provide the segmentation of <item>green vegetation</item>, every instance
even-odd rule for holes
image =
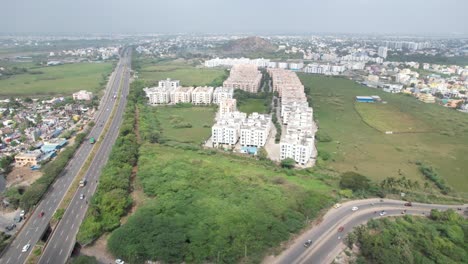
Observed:
[[[183,86],[202,86],[207,85],[216,86],[220,86],[228,75],[226,71],[222,69],[197,68],[199,62],[197,61],[192,65],[182,59],[176,60],[160,60],[140,59],[137,65],[138,77],[149,83],[157,84],[158,81],[169,78],[179,80]]]
[[[392,219],[385,218],[377,220],[372,220],[368,222],[367,226],[359,226],[353,233],[349,234],[347,239],[348,245],[358,243],[360,250],[360,255],[356,263],[391,264],[424,263],[468,263],[468,257],[466,243],[466,238],[468,235],[468,221],[456,213],[452,210],[441,212],[433,210],[429,218],[416,217],[407,215],[403,217]]]
[[[55,66],[31,67],[24,73],[13,75],[8,78],[0,80],[0,96],[37,96],[60,95],[68,95],[79,90],[85,89],[89,91],[96,92],[104,87],[107,76],[112,70],[112,63],[75,63]]]
[[[61,220],[64,214],[65,210],[64,208],[61,208],[57,209],[53,216],[53,219],[59,221],[57,220]]]
[[[234,91],[234,98],[236,99],[239,111],[249,114],[253,112],[264,113],[270,113],[271,111],[272,94],[264,92],[254,93],[250,93],[239,89]]]
[[[0,252],[2,252],[8,245],[10,241],[11,236],[3,232],[0,232]]]
[[[140,97],[141,88],[145,85],[138,81],[131,84],[131,92],[126,99],[128,100],[118,138],[114,144],[108,161],[102,171],[96,193],[93,196],[84,220],[77,235],[77,240],[81,245],[86,245],[92,242],[105,232],[112,231],[120,225],[120,219],[126,212],[132,202],[129,196],[130,188],[130,179],[133,167],[137,164],[139,143],[137,141],[137,137],[135,129],[136,116],[135,118],[136,104]]]
[[[448,194],[451,189],[450,187],[446,185],[444,180],[435,172],[433,168],[423,164],[419,164],[419,169],[424,176],[431,181],[440,189],[443,194]]]
[[[99,263],[95,257],[92,257],[84,255],[81,255],[77,257],[72,259],[71,264],[97,264]]]
[[[144,206],[128,219],[127,223],[113,232],[108,242],[108,247],[113,254],[120,256],[132,263],[142,263],[146,260],[160,260],[166,262],[205,262],[234,263],[239,261],[248,262],[259,262],[267,248],[275,246],[303,227],[306,220],[314,218],[320,209],[331,204],[331,199],[326,193],[331,189],[303,171],[294,176],[287,176],[282,170],[249,158],[209,151],[177,149],[172,147],[146,143],[140,147],[139,168],[137,176],[143,187],[144,193],[149,197]]]
[[[468,65],[468,56],[460,56],[448,57],[440,55],[433,56],[431,55],[422,55],[418,54],[410,55],[402,55],[392,54],[386,59],[389,61],[412,61],[422,63],[440,64],[445,65],[457,65],[464,66]]]
[[[11,170],[11,164],[15,161],[14,156],[5,156],[1,158],[0,159],[0,171],[2,171],[6,174],[8,174]]]
[[[347,79],[299,74],[314,111],[315,118],[319,126],[319,130],[317,146],[319,151],[325,151],[331,154],[331,159],[318,163],[319,167],[340,174],[349,171],[354,171],[360,174],[365,175],[375,182],[379,182],[390,177],[399,178],[405,177],[413,182],[418,181],[421,187],[426,179],[420,170],[417,161],[432,166],[445,181],[450,186],[460,194],[468,191],[468,180],[466,172],[468,168],[468,144],[460,144],[468,141],[468,121],[465,114],[433,104],[425,104],[410,96],[389,94],[379,90],[365,87]],[[407,133],[387,135],[371,127],[364,121],[356,110],[354,97],[358,95],[378,95],[391,106],[378,105],[368,106],[375,109],[384,106],[385,114],[381,118],[391,118],[391,122],[383,121],[381,126],[398,127],[423,127],[431,133]],[[424,191],[433,191],[429,189]]]
[[[160,133],[164,132],[164,141],[176,141],[196,143],[201,143],[207,139],[208,139],[211,133],[211,127],[214,122],[214,118],[216,113],[216,109],[212,107],[183,107],[177,106],[155,107],[140,105],[140,115],[143,117],[140,126],[142,127],[141,132],[144,139],[154,138],[148,141],[155,143],[160,141]]]
[[[35,205],[39,202],[43,195],[45,194],[49,187],[62,172],[66,166],[68,162],[72,157],[79,146],[80,146],[87,134],[87,130],[86,132],[77,134],[74,144],[65,148],[54,160],[46,164],[42,169],[43,175],[37,180],[21,194],[19,188],[13,188],[6,193],[7,197],[12,201],[12,205],[16,205],[16,200],[19,206],[25,210],[28,211]]]
[[[281,167],[289,169],[294,168],[294,167],[296,163],[294,159],[291,158],[287,158],[281,161]]]

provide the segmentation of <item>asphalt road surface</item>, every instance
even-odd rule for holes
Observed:
[[[4,264],[19,263],[24,263],[34,246],[40,239],[49,226],[49,223],[54,213],[63,199],[75,177],[83,165],[91,151],[93,146],[86,140],[77,150],[75,154],[61,174],[50,188],[41,201],[32,212],[27,215],[27,221],[4,253],[0,259],[0,263]],[[103,98],[94,119],[96,124],[91,130],[88,137],[93,137],[98,139],[102,133],[105,126],[100,124],[109,120],[113,108],[116,103],[115,97],[123,80],[122,93],[128,93],[129,73],[126,66],[130,64],[130,55],[126,53],[121,58],[115,70],[111,76]],[[104,140],[110,145],[102,144],[96,156],[101,163],[107,159],[106,152],[102,148],[110,149],[113,141],[109,141],[108,137],[115,138],[112,134],[117,133],[118,129],[113,122],[113,127],[107,131],[112,136],[106,136]],[[76,214],[76,218],[79,218],[79,212],[85,212],[86,208],[80,205],[76,208],[76,194],[70,205],[71,210],[66,210],[66,216],[72,212]],[[114,119],[120,123],[124,105],[126,101],[126,96],[120,100],[119,107]],[[96,186],[91,184],[85,188],[90,197]],[[92,166],[97,166],[95,161],[93,161],[91,168],[91,174],[95,174],[99,171]],[[25,244],[30,244],[31,246],[27,252],[20,252]],[[75,237],[68,236],[69,242],[74,241]],[[63,245],[67,244],[66,235],[63,239]],[[63,255],[69,256],[68,252],[62,252]],[[64,261],[49,263],[65,263],[66,257]],[[39,217],[40,212],[44,212],[43,216]],[[73,228],[78,228],[79,224],[76,221],[77,226]],[[90,170],[86,174],[90,176]],[[53,236],[56,236],[54,231]]]
[[[87,201],[89,201],[96,189],[101,171],[107,161],[113,145],[118,136],[118,134],[126,104],[127,97],[129,90],[129,80],[130,70],[128,66],[130,62],[130,55],[123,58],[125,67],[123,73],[121,97],[107,134],[103,140],[89,168],[84,177],[88,182],[85,186],[78,189],[73,198],[69,206],[66,210],[61,220],[47,243],[42,255],[38,263],[65,263],[71,254],[76,241],[76,235],[83,220],[88,207]],[[79,198],[83,193],[84,199]]]
[[[451,208],[456,210],[460,207],[466,208],[464,205],[455,206],[412,203],[412,207],[404,206],[405,201],[392,200],[386,199],[370,199],[366,200],[353,201],[343,204],[339,209],[332,209],[324,216],[323,221],[296,239],[290,247],[272,261],[279,264],[316,263],[331,263],[344,247],[343,238],[355,227],[365,223],[372,218],[378,218],[390,216],[403,216],[402,212],[407,209],[406,214],[421,215],[428,215],[432,209],[445,210]],[[312,240],[312,244],[307,248],[303,245],[308,239]],[[357,211],[350,210],[355,206],[359,208]],[[384,216],[379,215],[381,211],[387,212]],[[342,232],[337,231],[341,227],[345,227]]]

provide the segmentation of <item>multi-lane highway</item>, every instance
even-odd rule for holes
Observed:
[[[466,206],[462,205],[456,206],[412,203],[412,207],[404,206],[405,202],[403,201],[384,199],[369,199],[367,200],[352,201],[344,204],[339,208],[330,210],[323,218],[322,222],[296,239],[290,247],[271,261],[278,264],[307,263],[331,263],[336,256],[344,248],[343,239],[347,233],[357,226],[365,223],[372,218],[376,218],[399,215],[406,210],[405,214],[428,215],[432,209],[446,210],[450,208],[455,209]],[[303,245],[308,240],[312,240],[312,244],[308,248]],[[352,211],[353,206],[359,207],[357,211]],[[344,227],[344,231],[338,232],[339,227]],[[380,215],[380,211],[385,211],[385,216]]]
[[[124,58],[124,64],[120,103],[116,107],[115,115],[110,124],[108,132],[102,142],[84,177],[89,182],[85,186],[78,189],[73,198],[69,206],[66,210],[61,220],[47,243],[39,262],[44,264],[53,263],[65,263],[72,252],[76,239],[76,235],[85,215],[88,206],[87,202],[95,192],[102,169],[107,161],[113,145],[118,135],[119,128],[121,124],[124,111],[129,90],[129,78],[130,70],[128,66],[130,61],[130,55]],[[81,195],[85,195],[83,199],[80,198]]]
[[[0,263],[10,264],[11,263],[23,263],[25,262],[33,247],[41,238],[47,229],[51,218],[70,187],[71,184],[85,162],[94,145],[90,145],[86,140],[77,150],[75,154],[61,174],[50,188],[36,208],[28,213],[26,222],[0,259]],[[103,98],[100,105],[99,110],[96,114],[94,119],[96,124],[90,131],[89,136],[98,139],[103,132],[105,126],[100,124],[110,119],[112,110],[117,101],[114,97],[119,91],[123,81],[122,90],[128,92],[128,66],[130,62],[130,56],[129,51],[125,51],[110,79]],[[125,97],[120,102],[114,120],[121,118],[121,114],[123,110],[122,104],[125,104]],[[107,154],[100,149],[97,156],[103,163],[106,158],[102,155]],[[27,252],[22,252],[22,247],[27,244],[32,245]],[[115,125],[109,130],[109,134],[117,131]],[[102,143],[101,148],[111,148]],[[78,209],[74,207],[70,207],[75,213]],[[90,184],[88,190],[96,186]],[[43,216],[39,217],[40,212],[44,212]],[[68,237],[74,241],[75,237]],[[64,262],[52,262],[55,263],[66,263]],[[79,210],[83,211],[86,209],[82,208]],[[107,140],[107,135],[104,140]]]

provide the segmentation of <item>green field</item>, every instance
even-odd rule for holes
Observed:
[[[325,151],[331,154],[331,158],[325,163],[326,167],[339,172],[356,171],[377,181],[390,177],[398,178],[402,176],[422,182],[424,178],[415,162],[419,161],[432,167],[447,181],[448,185],[460,192],[468,192],[468,137],[468,115],[436,105],[423,103],[410,96],[389,94],[379,90],[361,86],[352,81],[341,78],[335,78],[323,77],[300,74],[300,78],[308,90],[314,110],[314,114],[319,126],[319,133],[324,133],[332,137],[332,142],[318,142],[318,151]],[[354,97],[358,95],[379,95],[389,105],[379,109],[380,105],[358,106],[366,109],[365,119],[375,126],[385,130],[392,128],[426,127],[433,133],[411,133],[387,135],[366,124],[356,110]],[[382,121],[378,118],[389,119]]]
[[[244,112],[248,114],[255,112],[262,113],[267,113],[267,108],[264,104],[265,100],[264,99],[260,99],[251,98],[247,99],[246,99],[244,103],[240,104],[239,103],[238,109],[239,107],[239,111]]]
[[[168,61],[154,62],[143,60],[141,64],[141,67],[138,71],[139,78],[152,83],[156,83],[161,80],[168,78],[180,80],[182,86],[202,86],[207,85],[220,86],[225,78],[227,73],[221,69],[216,69],[198,68],[185,61]],[[219,80],[216,85],[213,85],[213,81]]]
[[[216,112],[215,107],[176,107],[178,106],[154,107],[146,106],[143,114],[145,119],[147,120],[158,119],[151,122],[159,122],[161,131],[164,139],[174,141],[196,143],[200,143],[209,138],[211,134],[211,126],[213,125]],[[190,123],[191,127],[182,127]]]
[[[15,75],[5,79],[0,79],[0,96],[41,96],[64,95],[71,95],[71,93],[84,89],[89,91],[96,92],[103,88],[103,76],[107,76],[112,70],[112,63],[78,63],[74,64],[68,64],[55,66],[41,67],[33,67],[29,68],[32,73],[21,74]],[[30,63],[23,67],[30,67]]]
[[[355,103],[355,108],[364,122],[382,132],[390,131],[395,132],[407,132],[411,133],[420,132],[431,132],[431,126],[423,121],[414,117],[413,115],[400,111],[395,105],[389,104],[384,104],[376,103],[378,104],[366,103]]]
[[[332,189],[312,176],[305,173],[289,176],[277,167],[261,163],[254,159],[209,151],[178,149],[157,144],[144,144],[140,149],[137,178],[142,185],[146,196],[145,203],[125,224],[113,232],[108,242],[109,248],[114,255],[122,257],[132,263],[143,263],[143,260],[158,260],[168,263],[215,263],[259,263],[269,248],[274,247],[305,226],[306,220],[315,218],[319,210],[330,205],[332,201],[329,194]],[[247,258],[244,257],[247,249]]]

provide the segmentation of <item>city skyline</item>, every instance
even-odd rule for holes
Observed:
[[[331,33],[440,35],[441,34],[468,35],[468,29],[463,24],[464,12],[468,7],[468,3],[457,0],[442,1],[438,0],[423,1],[417,0],[409,2],[401,0],[392,1],[384,0],[379,2],[368,0],[355,0],[351,1],[337,0],[323,2],[315,1],[298,1],[293,4],[276,1],[248,1],[224,2],[212,0],[192,1],[188,0],[162,1],[155,2],[143,0],[129,2],[104,0],[97,2],[85,0],[77,4],[70,4],[65,1],[47,0],[39,2],[28,0],[22,0],[2,4],[6,11],[2,16],[0,22],[3,26],[2,33],[69,33],[110,34],[125,33],[129,34],[146,33],[231,33],[276,34]]]

